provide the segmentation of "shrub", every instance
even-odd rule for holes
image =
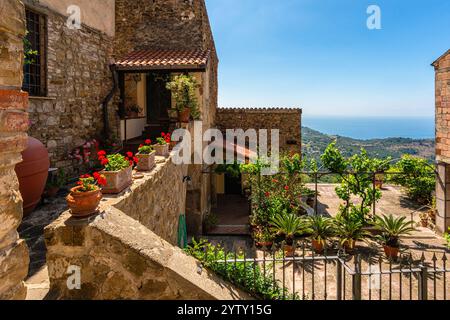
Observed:
[[[168,90],[170,90],[175,101],[175,107],[178,111],[182,111],[186,108],[189,108],[192,116],[195,120],[199,119],[200,115],[199,109],[198,98],[197,100],[196,90],[199,86],[196,80],[193,76],[184,74],[174,76],[171,82],[168,82],[166,86]]]
[[[220,246],[215,246],[204,240],[196,241],[194,238],[193,244],[186,249],[187,253],[202,262],[204,266],[226,280],[240,287],[247,292],[257,298],[267,300],[299,299],[298,295],[293,295],[289,293],[287,288],[282,288],[278,281],[274,282],[268,271],[266,276],[257,263],[249,261],[245,263],[241,262],[231,263],[222,263],[217,261],[240,259],[245,259],[243,254],[226,253],[224,249]],[[271,267],[276,268],[273,264]]]
[[[331,172],[339,175],[341,179],[341,184],[336,188],[336,192],[339,198],[345,201],[346,205],[342,207],[340,211],[346,213],[350,212],[355,207],[359,207],[358,210],[364,218],[369,213],[373,203],[381,199],[382,193],[378,188],[374,188],[374,174],[380,172],[388,171],[391,158],[384,159],[370,158],[365,150],[362,148],[360,154],[356,154],[349,158],[345,158],[336,146],[336,142],[332,142],[327,148],[321,158],[325,168]],[[360,198],[359,204],[351,203],[352,195]]]
[[[394,165],[390,171],[392,174],[389,175],[390,181],[405,188],[408,196],[410,199],[420,204],[431,204],[436,184],[435,173],[434,168],[429,164],[427,160],[409,155],[404,155],[401,160]]]

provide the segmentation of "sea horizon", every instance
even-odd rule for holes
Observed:
[[[302,120],[302,126],[330,135],[334,135],[356,139],[366,140],[375,139],[398,138],[425,139],[435,139],[435,120],[434,116],[414,116],[406,117],[394,116],[390,117],[386,116],[325,116],[303,115]]]

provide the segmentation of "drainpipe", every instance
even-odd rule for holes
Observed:
[[[104,124],[103,135],[106,140],[110,139],[109,138],[110,132],[109,116],[108,109],[108,105],[112,99],[118,87],[118,79],[116,69],[114,64],[110,64],[110,70],[112,74],[113,82],[113,87],[106,97],[105,98],[102,103],[103,115],[103,120]]]

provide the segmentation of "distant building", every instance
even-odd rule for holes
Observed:
[[[437,210],[436,225],[439,232],[446,232],[450,224],[450,136],[450,49],[433,63],[436,74],[435,84],[436,88],[436,159],[438,164],[439,178],[437,184],[436,194],[437,202]]]

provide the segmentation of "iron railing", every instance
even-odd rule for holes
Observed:
[[[240,249],[225,255],[234,258],[214,261],[220,264],[229,264],[235,267],[240,264],[252,266],[255,271],[257,266],[263,275],[272,279],[273,284],[281,287],[283,291],[283,299],[318,300],[447,300],[450,290],[450,286],[447,277],[450,271],[447,265],[447,254],[443,251],[440,258],[437,253],[423,253],[421,257],[415,259],[412,254],[404,254],[396,261],[388,260],[378,253],[371,253],[351,255],[342,250],[329,251],[319,255],[312,251],[307,242],[294,242],[294,255],[287,257],[284,245],[268,249],[264,248],[250,252],[245,252]],[[228,278],[233,279],[232,270]]]

